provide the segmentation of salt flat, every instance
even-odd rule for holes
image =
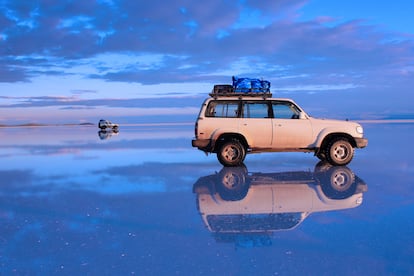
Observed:
[[[296,153],[274,153],[248,155],[245,163],[246,179],[255,174],[245,198],[226,203],[220,201],[220,191],[211,190],[223,169],[213,155],[206,156],[201,152],[191,147],[193,124],[154,124],[121,126],[119,133],[100,134],[95,126],[67,126],[0,129],[0,225],[0,270],[5,274],[184,274],[252,274],[259,271],[263,274],[335,274],[340,275],[359,274],[376,275],[399,274],[414,274],[412,233],[414,228],[414,151],[411,144],[414,139],[414,123],[362,122],[369,142],[368,148],[357,150],[354,159],[348,167],[349,172],[364,183],[355,193],[361,193],[362,204],[345,209],[346,198],[325,198],[318,183],[308,177],[327,178],[316,174],[318,160],[312,154]],[[285,223],[298,221],[298,214],[307,214],[302,221],[290,229],[271,229],[268,218],[281,228],[277,209],[284,207],[277,199],[277,193],[263,208],[256,201],[260,188],[276,191],[283,186],[287,195],[281,199],[292,204],[297,190],[307,191],[309,196],[298,197],[297,211],[283,216]],[[203,220],[203,212],[214,212],[200,200],[200,193],[218,203],[214,218],[221,218],[219,214],[238,213],[221,223],[233,228],[233,233],[224,233],[210,228]],[[323,204],[342,209],[321,211],[316,210],[317,204]],[[259,174],[272,178],[268,185],[257,180]],[[242,203],[246,212],[236,208],[237,202]],[[251,213],[259,207],[263,209],[259,215]],[[229,206],[221,210],[218,206]]]

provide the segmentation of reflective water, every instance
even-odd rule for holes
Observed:
[[[119,133],[99,133],[96,127],[89,126],[18,128],[0,128],[0,274],[31,275],[60,274],[74,275],[131,274],[189,274],[254,274],[272,275],[311,274],[329,274],[414,275],[414,152],[410,142],[414,140],[414,124],[365,124],[369,147],[356,151],[356,157],[348,167],[336,168],[321,164],[311,154],[295,153],[260,154],[247,156],[245,167],[232,169],[221,168],[214,155],[207,156],[191,147],[192,125],[149,125],[121,126]]]

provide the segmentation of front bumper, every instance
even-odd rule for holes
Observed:
[[[364,138],[355,138],[356,146],[358,148],[363,148],[367,146],[368,144],[368,139]]]

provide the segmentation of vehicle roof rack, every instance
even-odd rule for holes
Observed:
[[[214,87],[212,91],[209,95],[214,98],[221,97],[258,97],[267,98],[272,97],[272,93],[271,93],[269,88],[264,89],[262,88],[236,88],[235,89],[233,85],[224,84],[220,84],[218,85],[214,85]]]

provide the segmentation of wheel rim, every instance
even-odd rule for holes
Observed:
[[[333,148],[333,156],[338,160],[345,160],[349,155],[348,149],[345,145],[341,144],[337,145]]]
[[[228,161],[233,161],[237,159],[240,155],[240,149],[239,149],[233,145],[228,145],[223,149],[223,153],[222,156]]]
[[[332,175],[331,184],[334,188],[335,190],[339,191],[343,191],[349,188],[350,184],[352,184],[352,182],[348,175],[344,173],[339,172]]]
[[[237,176],[231,173],[228,173],[224,175],[222,179],[222,183],[224,187],[230,190],[237,188],[240,184],[240,181]]]

